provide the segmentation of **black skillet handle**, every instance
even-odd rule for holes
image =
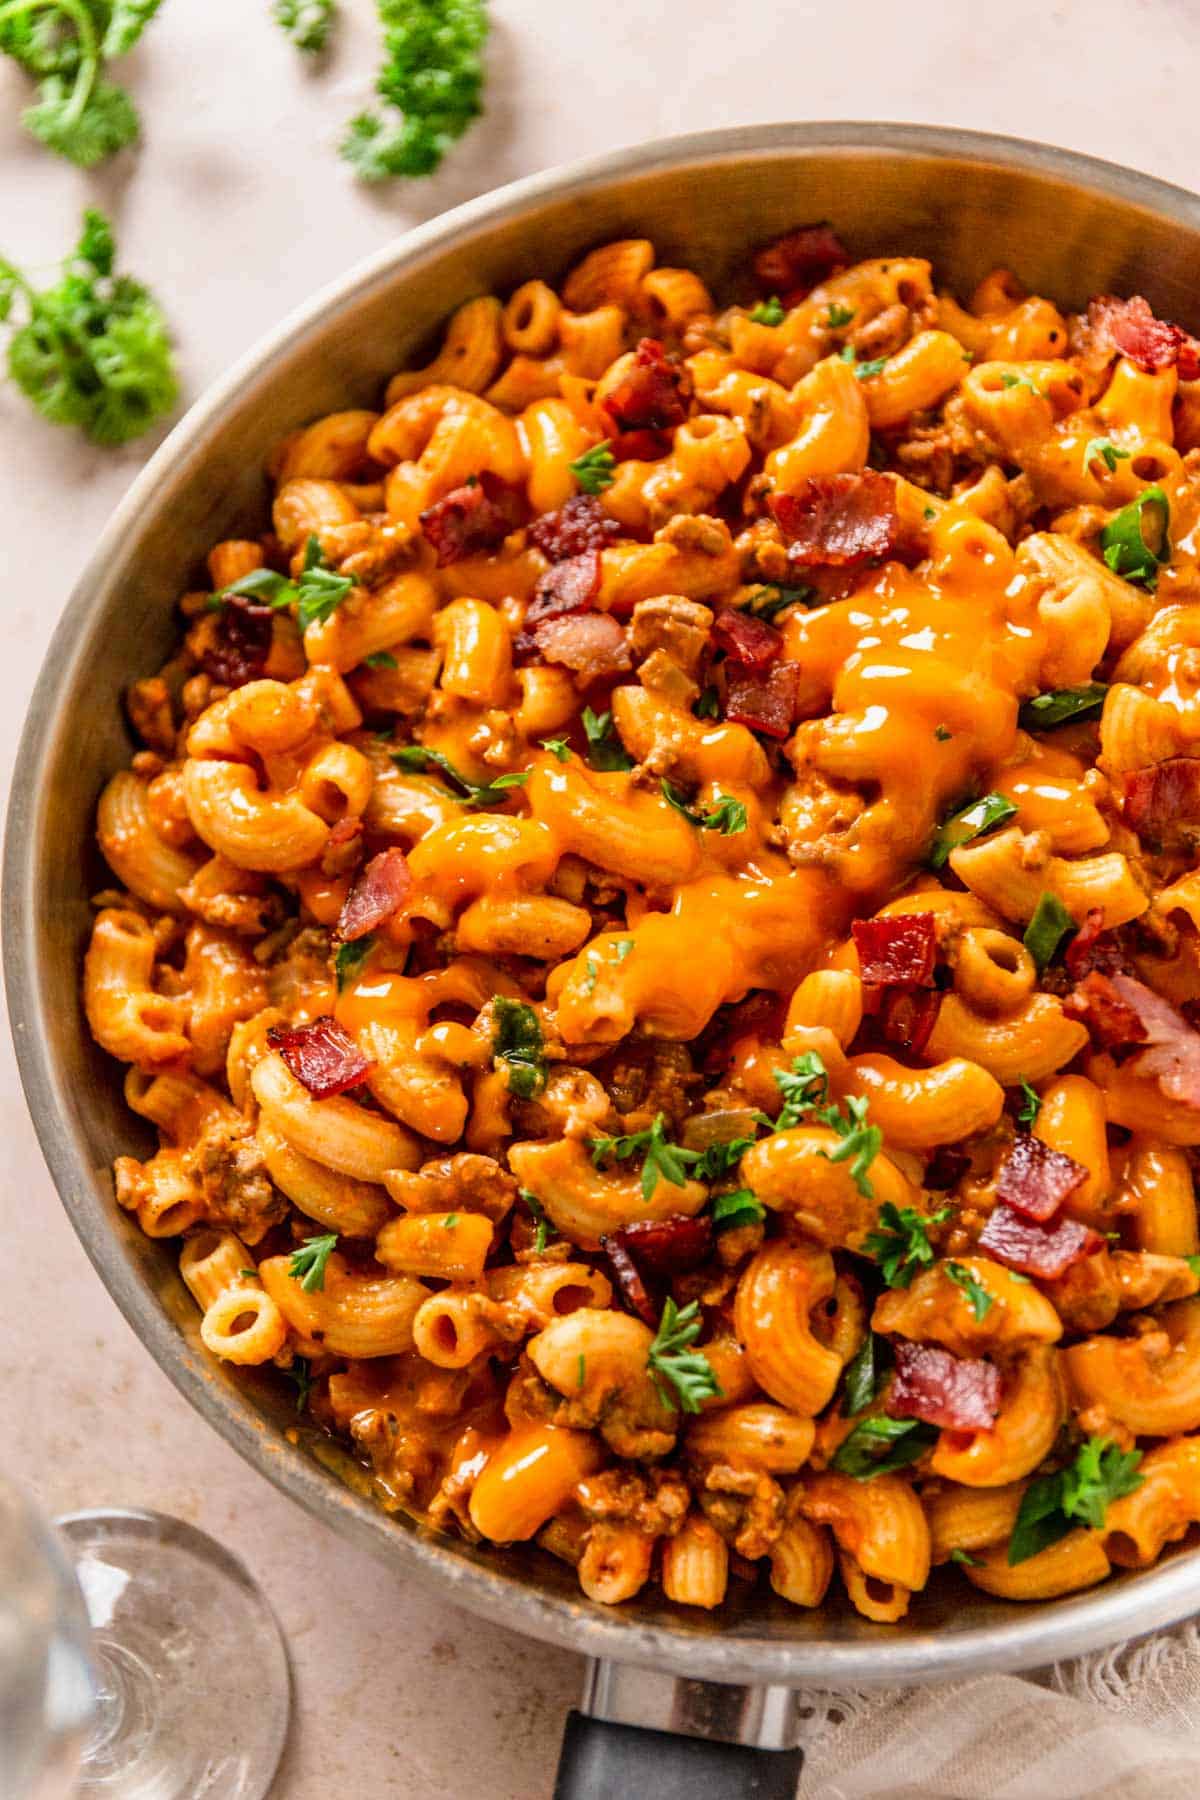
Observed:
[[[553,1800],[641,1800],[794,1800],[802,1763],[802,1751],[796,1747],[797,1697],[786,1690],[751,1688],[671,1678],[658,1672],[596,1661],[589,1665],[582,1710],[568,1714]]]

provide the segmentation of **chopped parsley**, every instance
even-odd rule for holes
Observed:
[[[1047,398],[1044,394],[1029,377],[1014,374],[1010,371],[1001,374],[1001,387],[1007,390],[1018,388],[1025,388],[1039,398]]]
[[[1063,938],[1075,930],[1074,920],[1057,896],[1045,890],[1039,898],[1036,908],[1023,936],[1023,943],[1041,974],[1049,964],[1061,945]]]
[[[843,328],[851,323],[855,316],[855,310],[838,302],[832,302],[828,308],[825,323],[828,329],[835,330]]]
[[[593,956],[589,954],[586,958],[585,963],[587,974],[584,986],[584,992],[589,997],[594,994],[599,972],[599,968]]]
[[[693,715],[698,718],[715,719],[720,716],[720,701],[719,692],[715,685],[709,684],[702,692],[693,704],[692,709]]]
[[[718,795],[717,805],[708,812],[701,812],[689,806],[682,793],[664,776],[661,780],[661,789],[664,797],[672,807],[698,829],[716,831],[723,835],[730,835],[744,831],[747,827],[747,811],[744,803],[723,792]]]
[[[711,1215],[714,1229],[717,1233],[743,1226],[761,1223],[765,1218],[765,1207],[750,1189],[744,1188],[716,1196],[713,1202]]]
[[[1021,704],[1018,723],[1027,731],[1046,730],[1057,726],[1069,720],[1089,715],[1102,707],[1107,691],[1106,683],[1090,682],[1076,687],[1052,690],[1037,695]]]
[[[861,381],[873,378],[881,374],[887,366],[888,357],[884,356],[874,359],[870,359],[857,363],[854,370],[856,378]]]
[[[945,1273],[952,1282],[961,1289],[970,1303],[975,1321],[982,1322],[994,1303],[994,1297],[982,1286],[969,1268],[955,1261],[945,1263]]]
[[[829,1464],[832,1469],[862,1482],[907,1467],[916,1461],[936,1442],[938,1433],[936,1428],[914,1419],[897,1419],[875,1416],[861,1420],[842,1442]]]
[[[698,1302],[694,1300],[679,1310],[673,1298],[667,1297],[658,1330],[648,1352],[648,1368],[664,1404],[692,1414],[698,1413],[704,1399],[722,1397],[723,1392],[711,1364],[703,1353],[691,1349],[702,1328]]]
[[[302,571],[296,583],[297,622],[302,634],[312,624],[326,622],[345,599],[356,584],[354,577],[336,574],[326,563],[319,540],[315,534],[310,534],[306,543]]]
[[[752,321],[765,326],[776,327],[781,324],[786,316],[786,310],[778,296],[772,295],[766,300],[757,304],[748,314]]]
[[[965,1550],[960,1547],[955,1547],[950,1552],[950,1561],[964,1566],[975,1567],[984,1566],[980,1559],[972,1556]]]
[[[1100,533],[1100,543],[1104,562],[1111,571],[1129,581],[1153,590],[1157,584],[1159,566],[1170,558],[1170,545],[1168,533],[1170,513],[1167,497],[1160,485],[1153,485],[1144,489],[1135,500],[1111,518]],[[1150,513],[1149,521],[1145,516],[1148,508]]]
[[[338,1241],[336,1232],[309,1238],[299,1247],[292,1252],[288,1272],[293,1279],[298,1280],[304,1292],[324,1291],[326,1265]]]
[[[452,1230],[456,1228],[458,1223],[459,1217],[458,1213],[451,1213],[443,1217],[443,1229]]]
[[[610,447],[610,440],[606,439],[590,448],[568,465],[570,473],[574,476],[580,491],[595,496],[601,493],[611,486],[615,478],[615,460]]]
[[[577,1363],[577,1388],[581,1390],[584,1386],[586,1377],[586,1360],[584,1355],[581,1351],[578,1356]]]
[[[305,1411],[308,1405],[313,1384],[311,1374],[311,1362],[306,1358],[298,1355],[293,1358],[292,1364],[280,1371],[295,1384],[296,1390],[295,1406],[298,1413]]]
[[[624,771],[633,768],[633,762],[624,749],[614,727],[611,710],[598,715],[588,706],[583,711],[581,719],[588,745],[588,761],[591,767],[600,772]]]
[[[1138,1470],[1143,1454],[1138,1450],[1124,1452],[1110,1439],[1091,1437],[1081,1446],[1072,1463],[1057,1473],[1035,1479],[1023,1495],[1006,1554],[1009,1565],[1014,1566],[1050,1547],[1079,1525],[1102,1530],[1110,1503],[1139,1489],[1145,1478]]]
[[[523,1187],[518,1189],[519,1196],[531,1213],[535,1224],[533,1249],[539,1254],[545,1251],[548,1239],[554,1228],[547,1216],[540,1200],[529,1190]]]
[[[837,1163],[851,1161],[850,1174],[860,1193],[871,1199],[874,1191],[867,1172],[882,1147],[882,1130],[867,1123],[868,1098],[851,1096],[847,1098],[844,1111],[836,1104],[825,1104],[828,1096],[828,1074],[822,1059],[817,1052],[806,1052],[793,1059],[791,1071],[774,1070],[773,1077],[783,1096],[783,1105],[776,1121],[765,1120],[772,1130],[790,1129],[809,1113],[843,1140],[834,1150],[820,1152],[827,1160]]]
[[[1187,1264],[1192,1273],[1200,1279],[1200,1255],[1194,1254],[1184,1255],[1183,1259]]]
[[[792,606],[800,604],[807,605],[814,596],[815,590],[809,585],[792,586],[777,584],[764,584],[750,590],[743,599],[737,602],[737,610],[746,612],[765,621],[772,621]]]
[[[1018,1122],[1028,1131],[1032,1131],[1037,1121],[1042,1103],[1041,1098],[1029,1082],[1023,1077],[1019,1083],[1022,1094],[1022,1103],[1017,1113]]]
[[[706,1181],[716,1181],[729,1174],[745,1152],[755,1143],[755,1138],[743,1136],[711,1144],[702,1152],[693,1170],[694,1179]]]
[[[843,1391],[844,1411],[851,1416],[861,1413],[878,1397],[886,1377],[889,1358],[887,1339],[869,1330],[862,1344],[845,1368]]]
[[[498,994],[493,1001],[494,1026],[492,1048],[495,1058],[504,1064],[508,1090],[519,1098],[528,1100],[537,1096],[546,1085],[547,1069],[542,1029],[534,1009],[527,1003]]]
[[[1118,460],[1128,460],[1131,454],[1128,450],[1116,447],[1108,437],[1094,437],[1086,443],[1083,453],[1082,464],[1084,473],[1089,473],[1093,461],[1100,461],[1109,473],[1115,472]]]
[[[953,735],[947,727],[939,724],[934,731],[934,736],[937,741],[942,742],[950,741]]]
[[[383,36],[384,59],[374,89],[384,104],[386,112],[362,112],[351,120],[339,149],[362,180],[374,182],[395,177],[420,177],[434,173],[446,153],[481,113],[484,76],[483,49],[489,26],[486,0],[376,0]]]
[[[562,738],[548,738],[540,741],[542,748],[553,755],[560,763],[564,763],[568,760],[571,753],[570,748],[566,740]]]
[[[828,1074],[822,1059],[816,1051],[808,1051],[794,1058],[790,1071],[775,1070],[772,1075],[783,1097],[783,1105],[773,1127],[776,1131],[794,1127],[803,1115],[826,1102],[828,1094]]]
[[[463,791],[464,803],[471,807],[485,807],[498,803],[509,790],[524,786],[531,776],[529,771],[501,775],[484,784],[477,783],[457,769],[442,752],[419,745],[410,745],[393,752],[392,759],[399,768],[425,771],[440,770],[453,783]]]
[[[373,670],[395,670],[399,667],[397,659],[391,651],[383,650],[369,654],[363,659],[365,666]]]
[[[373,935],[369,933],[355,940],[342,943],[335,954],[334,965],[337,989],[339,993],[343,992],[347,984],[356,977],[364,961],[374,946],[375,941]]]
[[[668,1142],[665,1136],[665,1116],[660,1111],[650,1128],[632,1134],[592,1139],[589,1144],[594,1167],[601,1168],[610,1161],[624,1161],[639,1155],[644,1157],[641,1179],[641,1191],[646,1201],[652,1197],[660,1178],[677,1187],[682,1187],[688,1179],[688,1171],[702,1160],[699,1153]]]
[[[317,55],[325,49],[336,17],[335,0],[276,0],[271,11],[276,23],[297,49],[308,55]]]
[[[988,832],[1013,817],[1018,810],[1015,804],[1005,796],[992,792],[971,803],[949,817],[936,831],[929,858],[930,866],[938,870],[944,866],[953,850]]]
[[[886,1285],[890,1288],[908,1288],[919,1269],[933,1265],[935,1253],[928,1237],[928,1227],[943,1222],[952,1216],[953,1208],[946,1207],[926,1216],[910,1207],[900,1208],[887,1201],[880,1209],[876,1229],[864,1238],[862,1251],[877,1262]]]

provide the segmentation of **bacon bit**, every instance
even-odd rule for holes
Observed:
[[[598,595],[601,579],[601,562],[599,550],[592,549],[556,563],[539,578],[525,616],[524,630],[534,633],[539,625],[552,618],[588,609]]]
[[[329,1015],[324,1015],[307,1024],[291,1027],[271,1027],[267,1034],[269,1043],[279,1051],[290,1071],[316,1099],[328,1098],[362,1084],[371,1065],[342,1027]]]
[[[321,872],[332,880],[350,873],[361,863],[364,849],[362,820],[356,817],[345,817],[335,823],[326,842],[321,861]]]
[[[240,595],[228,595],[213,620],[211,639],[200,655],[201,666],[213,681],[230,688],[238,687],[263,676],[272,645],[272,609]]]
[[[484,472],[477,479],[451,491],[420,513],[420,528],[437,553],[437,567],[444,567],[472,555],[495,549],[520,522],[519,502],[516,493],[491,472]]]
[[[760,673],[779,656],[782,646],[782,635],[766,622],[747,613],[724,606],[718,613],[711,629],[711,635],[716,644],[745,669]]]
[[[1153,373],[1172,366],[1176,367],[1181,379],[1192,380],[1200,373],[1200,343],[1175,324],[1158,319],[1143,296],[1133,296],[1124,300],[1111,296],[1100,296],[1088,306],[1088,323],[1098,343],[1107,344],[1135,362],[1146,372]]]
[[[794,721],[799,664],[779,660],[762,676],[736,672],[729,675],[725,705],[725,716],[728,721],[742,724],[776,739],[784,739],[789,735]]]
[[[653,1277],[664,1279],[693,1270],[703,1263],[711,1251],[713,1235],[712,1220],[706,1215],[694,1216],[672,1215],[660,1221],[637,1221],[612,1234],[617,1242]]]
[[[1007,1205],[1001,1203],[992,1212],[979,1239],[979,1248],[1006,1265],[1020,1272],[1046,1280],[1055,1280],[1083,1256],[1094,1254],[1103,1247],[1104,1240],[1098,1233],[1072,1219],[1061,1218],[1049,1227],[1024,1217]]]
[[[647,337],[638,342],[632,365],[600,403],[618,433],[672,430],[687,418],[691,384],[691,377],[678,359],[669,356],[660,340]]]
[[[608,1259],[621,1295],[628,1309],[653,1328],[658,1322],[659,1312],[633,1259],[620,1241],[619,1234],[601,1237],[601,1247]]]
[[[1123,813],[1125,821],[1138,835],[1164,847],[1176,848],[1193,843],[1200,828],[1200,758],[1176,757],[1153,766],[1132,771],[1125,778]]]
[[[605,512],[597,497],[578,493],[556,510],[535,518],[528,528],[529,541],[553,564],[577,557],[587,551],[598,551],[619,536],[620,528],[617,520]]]
[[[1059,1209],[1063,1203],[1087,1178],[1088,1170],[1066,1154],[1055,1150],[1031,1133],[1019,1133],[1000,1172],[996,1189],[997,1199],[1027,1217],[1043,1222],[1049,1220]]]
[[[916,1418],[943,1429],[961,1431],[990,1430],[1001,1405],[1001,1380],[999,1368],[986,1360],[960,1358],[943,1349],[899,1339],[894,1343],[895,1375],[885,1404],[888,1415],[895,1418]]]
[[[1115,985],[1120,976],[1110,976],[1094,968],[1064,1001],[1064,1011],[1083,1022],[1103,1049],[1117,1049],[1147,1043],[1147,1038],[1138,1010],[1122,998]]]
[[[755,275],[769,293],[782,293],[787,289],[789,301],[795,303],[835,269],[846,266],[850,260],[849,253],[827,221],[800,227],[774,241],[756,254],[754,261]]]
[[[785,997],[762,990],[754,990],[743,1000],[719,1009],[705,1034],[702,1066],[706,1074],[727,1069],[740,1039],[754,1035],[769,1041],[778,1041],[783,1033],[787,1001]],[[689,1147],[697,1146],[689,1140]]]
[[[624,632],[617,620],[604,613],[585,612],[548,619],[536,629],[534,636],[538,650],[545,661],[564,666],[587,681],[629,670],[632,661]]]
[[[882,993],[873,1009],[879,1033],[884,1041],[919,1055],[925,1050],[939,1014],[943,996],[939,990],[911,990],[891,989]]]
[[[852,929],[853,939],[858,954],[862,981],[866,984],[909,987],[932,987],[937,946],[935,917],[932,913],[924,912],[853,921]]]
[[[354,941],[364,936],[396,912],[406,899],[413,883],[404,852],[395,846],[374,856],[356,880],[341,910],[337,927],[338,936],[344,941]]]
[[[671,438],[666,432],[647,429],[618,433],[609,441],[609,449],[615,463],[630,461],[655,461],[667,455],[672,447]]]
[[[1116,932],[1103,928],[1103,908],[1092,908],[1087,912],[1083,925],[1069,942],[1064,955],[1064,964],[1072,980],[1079,981],[1094,970],[1109,974],[1125,968],[1128,961],[1122,940]]]
[[[899,516],[896,477],[868,469],[864,473],[806,477],[795,492],[770,496],[769,506],[774,518],[791,541],[787,553],[792,570],[853,567],[890,557],[912,561],[919,555],[919,547]]]

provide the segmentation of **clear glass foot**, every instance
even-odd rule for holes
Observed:
[[[145,1511],[96,1509],[71,1514],[56,1521],[73,1558],[91,1624],[89,1652],[97,1688],[96,1708],[83,1752],[78,1794],[91,1800],[265,1800],[283,1750],[290,1708],[290,1675],[281,1631],[266,1600],[240,1562],[210,1537],[182,1521]]]

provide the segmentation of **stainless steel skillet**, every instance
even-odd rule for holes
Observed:
[[[126,1317],[180,1391],[263,1475],[404,1575],[437,1586],[449,1601],[594,1658],[582,1714],[573,1716],[559,1791],[564,1800],[653,1779],[659,1798],[794,1790],[797,1688],[922,1681],[1038,1664],[1167,1624],[1200,1608],[1200,1548],[1180,1546],[1151,1571],[1124,1575],[1094,1591],[1029,1608],[993,1602],[956,1580],[933,1584],[901,1627],[879,1627],[841,1610],[805,1615],[757,1592],[715,1618],[695,1617],[654,1595],[610,1613],[581,1598],[572,1574],[536,1551],[475,1548],[381,1514],[355,1483],[351,1466],[317,1438],[294,1446],[282,1434],[295,1416],[266,1380],[235,1379],[200,1350],[195,1315],[168,1250],[145,1239],[113,1205],[110,1160],[146,1141],[122,1103],[119,1071],[90,1042],[77,1001],[79,958],[100,873],[91,850],[93,804],[105,778],[129,756],[118,697],[131,678],[157,668],[175,637],[174,603],[214,539],[258,528],[264,514],[263,459],[278,436],[324,411],[376,401],[383,377],[429,343],[439,322],[464,298],[563,270],[578,253],[604,238],[634,232],[654,238],[662,261],[696,265],[719,292],[748,247],[805,220],[830,217],[855,252],[925,254],[961,293],[999,261],[1067,306],[1100,291],[1143,292],[1161,313],[1200,330],[1200,198],[1157,180],[1048,147],[962,131],[841,122],[720,131],[632,149],[518,183],[448,214],[391,245],[291,316],[190,411],[128,493],[65,609],[33,697],[15,772],[5,848],[3,916],[9,1009],[26,1093],[51,1173],[91,1260]]]

